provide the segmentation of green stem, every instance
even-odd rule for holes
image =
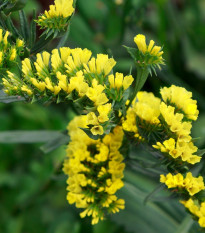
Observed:
[[[134,99],[139,91],[141,90],[145,83],[148,77],[149,73],[149,71],[147,67],[141,67],[137,66],[137,77],[133,93],[132,93],[129,104],[128,103],[127,110],[130,107]]]

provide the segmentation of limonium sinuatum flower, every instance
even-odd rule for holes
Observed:
[[[168,188],[177,188],[183,191],[189,192],[187,193],[191,196],[192,196],[201,191],[205,189],[205,188],[202,176],[197,177],[199,178],[193,177],[191,172],[188,172],[186,175],[185,179],[181,173],[174,175],[173,175],[170,173],[165,176],[163,175],[160,176],[160,181],[161,183],[165,183]]]
[[[50,5],[50,9],[48,11],[46,10],[43,15],[39,16],[37,22],[40,27],[41,25],[41,28],[48,29],[48,32],[50,29],[57,30],[65,30],[67,27],[69,23],[70,18],[74,11],[73,2],[73,0],[55,0],[54,3],[54,5]]]
[[[104,219],[106,213],[115,213],[124,208],[124,200],[118,199],[116,192],[123,187],[123,172],[125,165],[123,162],[123,157],[119,151],[122,144],[123,136],[122,128],[118,125],[110,134],[105,136],[104,139],[94,140],[89,137],[78,127],[85,128],[87,123],[86,116],[77,116],[68,126],[68,128],[71,139],[67,149],[67,158],[64,163],[64,172],[69,176],[67,180],[67,192],[68,190],[67,199],[70,204],[75,204],[77,208],[83,209],[80,215],[83,218],[90,215],[92,219],[92,224],[96,224],[100,220]]]
[[[164,64],[163,60],[162,55],[163,54],[162,47],[158,46],[156,46],[154,41],[152,39],[149,44],[150,45],[147,45],[145,36],[141,34],[139,34],[135,36],[134,41],[136,44],[140,52],[138,61],[139,65],[143,66],[146,65],[150,65],[154,67],[157,66],[159,69],[161,64]]]

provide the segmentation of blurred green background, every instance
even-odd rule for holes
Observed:
[[[49,153],[44,154],[40,148],[44,143],[9,143],[9,137],[5,144],[5,138],[0,138],[0,233],[107,233],[174,233],[199,232],[197,224],[193,223],[177,200],[168,198],[169,193],[161,192],[151,201],[144,205],[143,201],[148,194],[158,186],[160,169],[143,169],[143,163],[128,161],[125,176],[125,186],[119,194],[126,202],[126,209],[94,227],[90,225],[89,219],[80,219],[78,210],[74,206],[69,206],[66,200],[66,178],[62,172],[62,163],[65,156],[65,146],[63,145]],[[194,137],[201,138],[195,143],[201,148],[205,146],[205,20],[205,0],[93,0],[77,0],[77,6],[76,13],[72,21],[69,39],[66,45],[72,47],[89,48],[94,54],[101,53],[107,53],[115,58],[117,62],[115,70],[128,74],[131,66],[134,77],[136,72],[133,62],[122,45],[134,47],[133,39],[136,34],[142,33],[163,47],[166,64],[158,75],[150,77],[144,88],[148,91],[153,91],[158,97],[161,86],[173,84],[182,86],[193,92],[193,96],[198,102],[200,113],[198,121],[194,124],[192,132]],[[40,104],[11,103],[7,104],[0,104],[0,131],[17,130],[47,130],[64,131],[69,121],[73,116],[72,108],[63,104],[44,106]],[[40,13],[49,6],[50,1],[28,0],[26,7],[27,14],[31,14],[34,7]],[[136,154],[142,159],[149,159],[151,164],[153,159],[148,152],[134,148],[132,154]],[[56,42],[46,49],[51,50]]]

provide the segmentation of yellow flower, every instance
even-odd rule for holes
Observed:
[[[50,9],[47,11],[45,11],[43,15],[39,16],[37,21],[36,21],[41,28],[57,29],[61,30],[65,30],[68,24],[70,16],[72,15],[74,11],[73,4],[73,0],[55,0],[54,3],[54,5],[50,5]]]
[[[32,77],[32,69],[30,60],[27,58],[25,58],[22,62],[22,71],[25,77],[26,77],[31,75]]]
[[[37,81],[37,79],[35,78],[31,78],[31,83],[38,89],[42,92],[45,90],[46,84],[45,82]]]
[[[99,114],[98,119],[100,123],[103,123],[109,120],[109,114],[111,110],[111,106],[112,106],[110,103],[108,104],[98,106],[97,110]]]
[[[116,62],[113,58],[108,58],[108,55],[103,54],[99,54],[98,53],[97,58],[93,58],[87,63],[89,64],[84,64],[86,74],[87,73],[102,74],[104,76],[108,75],[111,71],[114,66],[115,66]]]
[[[154,46],[154,42],[155,43],[152,39],[150,42],[148,46],[147,47],[146,41],[146,37],[144,35],[140,34],[138,34],[134,39],[134,41],[138,47],[138,48],[141,52],[145,54],[146,52],[152,55],[154,55],[160,57],[162,60],[162,57],[161,57],[163,53],[163,51],[161,51],[162,48],[158,46]]]
[[[10,61],[14,61],[15,60],[17,56],[17,52],[15,48],[11,49],[11,54],[9,59]]]
[[[194,155],[193,154],[199,149],[195,146],[194,146],[192,142],[181,142],[177,141],[177,142],[172,138],[168,139],[170,140],[165,140],[163,143],[163,144],[159,142],[158,141],[156,145],[153,145],[154,148],[159,150],[163,153],[168,154],[173,158],[175,159],[180,158],[183,162],[187,162],[191,164],[194,164],[200,162],[201,158],[200,156]]]
[[[86,94],[88,98],[94,102],[96,106],[102,105],[108,102],[108,99],[105,93],[103,93],[103,92],[105,88],[101,85],[99,85],[97,81],[94,79],[92,82],[92,87],[89,88],[87,93]]]
[[[142,65],[144,64],[153,65],[157,65],[160,69],[160,64],[164,64],[162,56],[163,52],[161,47],[160,46],[156,46],[154,45],[155,43],[152,39],[149,44],[148,46],[146,43],[146,38],[144,35],[140,34],[139,33],[136,37],[135,35],[134,41],[136,44],[139,50],[143,56],[143,58],[140,58],[139,56],[139,63],[140,61]]]
[[[94,135],[103,135],[104,131],[102,126],[101,125],[97,125],[91,128],[91,133]]]
[[[21,88],[22,91],[27,93],[29,96],[33,94],[32,90],[27,86],[25,85],[24,84]]]
[[[185,190],[190,194],[188,195],[192,196],[201,191],[205,189],[205,188],[202,176],[197,177],[199,178],[193,177],[191,172],[188,172],[185,178],[179,173],[175,175],[173,175],[170,173],[166,175],[166,177],[163,175],[161,175],[160,180],[161,183],[165,183],[166,184],[168,188],[180,188]]]
[[[197,201],[190,198],[191,199],[189,199],[185,201],[180,201],[189,211],[194,217],[194,218],[198,220],[199,225],[204,228],[205,226],[205,202],[200,203]]]
[[[24,41],[20,39],[17,39],[16,44],[17,48],[25,46],[24,45]]]
[[[166,87],[162,88],[160,91],[162,97],[166,104],[167,103],[168,103],[176,107],[176,109],[177,109],[183,112],[188,119],[192,120],[196,120],[198,116],[199,112],[197,108],[197,104],[196,100],[193,100],[192,97],[192,93],[187,91],[186,89],[182,87],[178,87],[174,85],[172,85],[172,86],[168,88]]]
[[[151,93],[143,92],[138,92],[137,96],[138,102],[135,103],[133,107],[134,110],[137,116],[141,119],[146,121],[151,124],[159,124],[160,122],[158,118],[160,114],[160,108],[159,110],[160,104],[160,99],[156,97]]]
[[[110,88],[115,88],[119,90],[122,86],[124,90],[128,89],[130,85],[131,85],[134,80],[135,79],[131,76],[133,75],[125,76],[124,78],[122,73],[115,73],[115,76],[111,74],[111,75],[108,76],[108,79],[110,84]]]
[[[171,106],[167,106],[163,101],[160,106],[160,111],[161,115],[169,127],[170,131],[176,134],[179,142],[189,142],[191,139],[190,133],[191,129],[192,126],[190,122],[182,122],[184,115],[180,113],[176,113],[175,115],[175,108]]]
[[[98,119],[94,112],[90,112],[87,116],[87,125],[99,125]]]
[[[92,54],[93,53],[89,50],[87,49],[75,48],[77,49],[72,49],[71,52],[70,56],[68,56],[68,57],[65,63],[66,63],[65,66],[67,70],[66,70],[68,74],[73,74],[78,71],[78,70],[83,68],[83,65],[88,63]]]
[[[4,64],[3,63],[3,56],[4,56],[2,51],[0,51],[0,65]]]

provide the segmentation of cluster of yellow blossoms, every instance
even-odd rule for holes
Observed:
[[[121,126],[114,128],[113,132],[107,135],[102,139],[94,140],[88,137],[80,128],[87,128],[87,116],[79,116],[74,118],[75,119],[68,124],[68,129],[71,140],[67,149],[67,158],[64,163],[64,172],[69,176],[67,182],[68,185],[67,190],[68,190],[67,199],[70,204],[75,204],[77,208],[81,208],[85,210],[80,215],[81,217],[90,216],[92,217],[92,224],[96,224],[100,220],[104,219],[106,213],[115,213],[119,211],[119,209],[124,209],[124,200],[117,198],[116,193],[124,185],[122,181],[125,164],[123,162],[123,157],[119,150],[122,144],[124,134]]]
[[[73,0],[55,0],[54,3],[54,5],[50,5],[50,7],[49,11],[45,11],[43,15],[39,16],[37,22],[40,27],[41,25],[41,28],[51,30],[66,30],[67,27],[70,19],[74,11],[73,2]]]
[[[8,67],[9,63],[11,62],[15,62],[19,54],[20,55],[21,55],[24,45],[24,44],[23,40],[17,39],[15,43],[9,41],[9,35],[10,35],[9,31],[4,31],[4,30],[0,28],[0,67],[2,68]]]
[[[181,201],[181,202],[194,217],[198,222],[200,226],[204,228],[205,226],[205,202],[201,202],[200,204],[197,200],[194,200],[191,198],[186,201]]]
[[[201,227],[205,227],[205,202],[201,201],[196,195],[204,190],[205,190],[205,186],[204,184],[203,177],[201,176],[197,177],[199,178],[193,177],[191,172],[187,172],[185,179],[182,174],[179,173],[175,175],[173,175],[170,173],[165,176],[163,175],[160,176],[160,182],[166,184],[168,188],[174,189],[174,191],[180,193],[182,196],[184,200],[179,201],[185,206],[185,207],[193,217],[195,219],[196,219]]]
[[[91,58],[92,53],[87,49],[71,49],[67,47],[64,47],[59,49],[54,49],[51,54],[47,52],[43,52],[42,54],[37,54],[37,58],[33,65],[31,60],[27,58],[22,61],[22,73],[23,79],[18,75],[7,71],[7,77],[3,79],[4,91],[10,95],[19,95],[28,98],[49,98],[58,102],[63,101],[70,100],[74,101],[81,111],[92,112],[89,114],[88,123],[89,127],[93,135],[102,135],[109,125],[109,119],[111,119],[113,105],[111,104],[121,101],[124,93],[127,90],[134,80],[132,76],[130,75],[124,77],[122,73],[110,74],[116,62],[113,58],[108,58],[108,55],[102,54],[98,54],[96,58],[94,57]]]
[[[156,149],[162,152],[163,155],[175,163],[187,163],[194,164],[200,162],[201,158],[194,154],[198,149],[193,143],[190,134],[192,125],[190,120],[197,120],[198,112],[196,103],[197,102],[191,99],[191,93],[182,88],[173,85],[169,88],[166,87],[161,89],[162,101],[151,93],[143,92],[138,92],[137,97],[133,102],[132,107],[128,110],[126,118],[124,119],[123,126],[124,130],[127,131],[130,136],[135,137],[139,139],[143,139],[150,144]],[[173,98],[172,95],[175,89],[182,99]],[[183,101],[187,103],[186,109],[181,104]],[[184,112],[188,113],[185,116]]]
[[[154,67],[157,66],[159,69],[161,64],[164,64],[163,60],[162,55],[163,54],[162,47],[153,45],[156,43],[152,40],[151,39],[149,45],[146,44],[146,38],[144,35],[140,34],[138,34],[134,39],[134,41],[136,44],[140,53],[138,55],[138,65],[142,66],[146,66],[150,65]]]
[[[173,175],[170,173],[165,176],[163,175],[160,176],[160,181],[161,183],[165,183],[167,187],[171,189],[173,188],[177,188],[178,190],[178,192],[186,190],[190,196],[192,196],[201,191],[205,189],[205,188],[202,175],[197,178],[193,177],[191,172],[188,172],[186,175],[185,179],[182,174],[179,173],[175,175]]]
[[[191,166],[200,162],[201,158],[197,153],[199,149],[194,145],[191,135],[192,121],[197,119],[199,113],[196,101],[192,99],[192,94],[185,89],[177,86],[165,87],[161,89],[161,98],[155,97],[153,93],[144,92],[140,91],[150,72],[163,63],[161,47],[155,46],[152,40],[147,46],[145,36],[137,35],[134,40],[138,48],[126,48],[137,64],[137,78],[132,94],[129,88],[135,79],[130,75],[125,76],[120,73],[113,73],[113,68],[117,62],[103,53],[93,57],[91,51],[79,48],[73,49],[66,47],[55,49],[50,53],[45,51],[36,55],[36,60],[25,58],[21,63],[21,73],[13,73],[7,70],[7,74],[3,79],[4,91],[9,95],[19,95],[24,97],[28,100],[35,99],[43,99],[58,102],[72,101],[81,116],[76,117],[68,124],[68,129],[71,140],[67,148],[67,157],[64,163],[64,173],[68,175],[67,184],[67,199],[70,204],[75,204],[77,208],[82,208],[81,217],[92,216],[92,225],[105,218],[107,213],[114,213],[124,208],[124,201],[116,196],[117,191],[123,187],[123,172],[125,167],[123,156],[120,152],[123,146],[124,133],[130,139],[151,146],[152,150],[172,174],[161,175],[160,181],[169,188],[180,193],[184,199],[183,204],[198,219],[201,226],[205,227],[204,203],[195,203],[199,194],[205,190],[205,186],[201,175],[197,178],[192,176],[191,172],[186,173],[186,177],[181,174]],[[64,30],[68,24],[70,18],[74,11],[73,0],[55,0],[55,5],[50,5],[50,10],[40,17],[37,22],[42,28]],[[23,47],[23,41],[17,39],[16,46],[7,46],[9,32],[0,31],[0,64],[4,65],[3,56],[8,56],[8,60],[12,61],[16,59],[19,49]],[[11,52],[3,54],[6,49]]]

